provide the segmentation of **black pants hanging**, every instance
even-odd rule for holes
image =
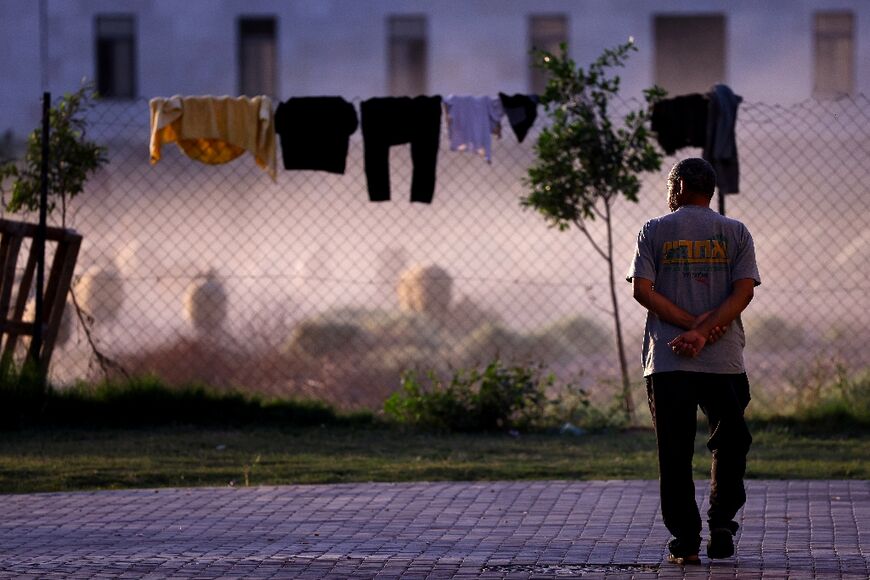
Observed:
[[[733,519],[746,500],[743,481],[746,467],[746,458],[752,439],[744,419],[744,411],[750,400],[749,385],[746,374],[714,374],[680,371],[656,373],[647,378],[647,390],[657,441],[660,476],[661,505],[664,523],[673,536],[687,543],[700,542],[701,521],[696,501],[692,470],[692,461],[697,423],[697,407],[708,417],[710,435],[706,445],[713,455],[712,462],[708,524],[710,529],[726,528],[736,533],[738,525]]]
[[[411,189],[411,202],[431,203],[434,194],[436,169],[441,127],[441,96],[427,97],[421,96],[416,98],[403,97],[374,98],[361,102],[361,122],[364,145],[365,170],[370,201],[385,201],[390,200],[389,147],[409,142],[413,167]]]

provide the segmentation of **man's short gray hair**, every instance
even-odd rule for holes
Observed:
[[[684,185],[687,192],[698,193],[703,194],[709,197],[713,196],[716,183],[716,174],[711,164],[702,158],[686,158],[676,163],[672,168],[668,176],[668,180],[669,186],[674,186],[679,179],[684,180]]]

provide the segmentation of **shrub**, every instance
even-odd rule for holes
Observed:
[[[267,399],[237,391],[220,392],[205,386],[193,384],[177,387],[168,387],[159,379],[149,376],[140,376],[121,381],[110,381],[94,384],[81,383],[62,390],[49,388],[37,389],[38,385],[17,381],[17,391],[11,391],[5,382],[0,390],[0,411],[5,429],[28,425],[83,427],[141,427],[172,424],[203,425],[245,425],[295,427],[330,424],[353,425],[371,425],[374,419],[370,413],[339,414],[329,405],[321,401],[285,399]],[[34,387],[23,397],[22,386]]]
[[[422,349],[412,345],[402,347],[398,346],[389,348],[379,348],[367,353],[361,357],[361,363],[368,369],[375,372],[390,374],[398,378],[406,371],[428,369],[439,362],[430,350]]]
[[[870,428],[870,370],[851,376],[844,364],[837,362],[823,364],[818,361],[806,374],[808,377],[805,383],[809,388],[800,393],[794,414],[795,418],[803,422],[828,427],[834,429],[851,424],[858,424]],[[821,375],[825,368],[830,370],[828,374]]]
[[[468,296],[462,296],[451,305],[449,315],[445,323],[445,330],[456,336],[465,336],[477,329],[485,325],[503,325],[502,317],[497,313],[482,306]]]
[[[296,354],[314,358],[343,356],[360,348],[363,338],[363,332],[357,325],[331,320],[306,320],[297,325],[291,335],[286,351],[290,354]]]
[[[801,346],[804,341],[804,332],[802,328],[788,322],[779,316],[772,315],[759,318],[748,318],[746,325],[747,341],[752,341],[752,348],[764,351],[777,352],[788,350]]]
[[[857,429],[862,430],[870,428],[870,369],[851,374],[844,362],[834,359],[820,357],[791,372],[788,378],[789,384],[788,402],[782,402],[753,413],[753,418],[761,423],[782,424],[805,431],[835,433]]]
[[[853,415],[862,419],[865,424],[870,425],[870,370],[866,370],[856,375],[841,382],[838,386],[848,406],[852,411]]]
[[[549,345],[552,349],[552,356],[556,359],[569,359],[577,354],[586,353],[592,354],[601,352],[610,347],[612,341],[608,333],[592,320],[583,316],[573,316],[558,321],[540,331],[536,336],[543,344]]]
[[[497,359],[514,363],[523,357],[527,359],[531,358],[529,345],[523,336],[499,324],[485,323],[472,332],[455,345],[454,350],[456,357],[460,364],[470,366]]]
[[[322,402],[310,400],[267,399],[238,392],[219,392],[204,386],[192,384],[174,388],[168,387],[158,379],[146,375],[127,380],[90,384],[81,384],[59,391],[49,390],[39,422],[45,425],[99,427],[134,427],[173,424],[208,425],[245,425],[295,427],[330,424],[359,425],[372,423],[372,416],[368,414],[338,415],[333,408]]]
[[[439,349],[442,341],[438,328],[427,315],[411,312],[397,312],[369,311],[367,312],[358,312],[353,316],[349,316],[344,319],[359,326],[365,332],[366,347],[371,350],[376,350],[413,347],[430,353],[430,357]]]
[[[540,367],[506,366],[497,358],[483,370],[457,371],[448,382],[431,373],[423,380],[416,373],[410,372],[403,374],[401,390],[390,396],[385,403],[384,410],[386,415],[399,424],[429,430],[470,432],[533,427],[543,418],[547,391],[555,381],[552,375],[543,376]]]

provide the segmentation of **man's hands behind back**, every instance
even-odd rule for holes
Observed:
[[[669,343],[675,353],[682,356],[694,357],[702,350],[705,345],[715,343],[724,335],[727,330],[727,326],[714,326],[706,336],[695,329],[699,326],[711,315],[713,311],[709,311],[696,318],[693,328],[684,332]]]

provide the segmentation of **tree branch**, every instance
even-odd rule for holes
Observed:
[[[593,211],[598,218],[602,219],[606,219],[605,216],[596,205],[592,206]]]
[[[576,218],[572,220],[577,227],[587,238],[595,250],[603,259],[608,260],[608,256],[596,241],[591,235],[582,219]]]
[[[103,373],[106,381],[111,380],[110,369],[114,369],[120,372],[126,379],[130,380],[130,375],[120,364],[101,352],[98,347],[91,331],[90,324],[93,320],[90,316],[85,314],[83,310],[80,306],[75,295],[73,288],[70,288],[69,293],[74,308],[93,354]]]

